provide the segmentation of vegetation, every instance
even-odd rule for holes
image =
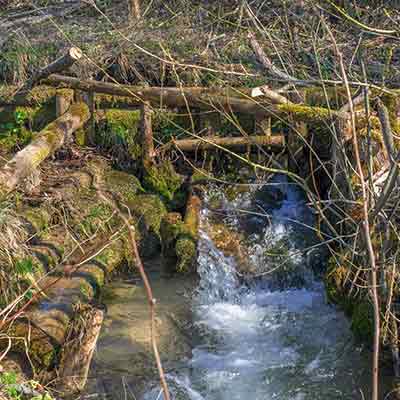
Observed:
[[[50,382],[57,389],[56,376],[52,373],[67,342],[68,332],[88,337],[88,330],[75,327],[79,306],[98,301],[101,289],[114,273],[137,267],[146,287],[153,325],[155,304],[142,261],[167,264],[169,273],[194,273],[198,245],[202,186],[210,180],[231,187],[226,191],[233,199],[241,187],[231,183],[249,183],[249,176],[284,174],[303,189],[320,223],[313,227],[330,256],[324,273],[327,298],[345,311],[357,338],[371,346],[373,356],[371,400],[377,400],[379,391],[378,372],[382,357],[391,354],[394,374],[400,375],[398,324],[399,263],[399,99],[398,43],[400,14],[396,6],[380,1],[348,2],[325,0],[250,2],[176,0],[64,2],[65,1],[5,1],[0,14],[0,361],[18,355],[30,378],[23,380],[19,371],[0,369],[0,395],[10,399],[52,400],[52,393],[41,386]],[[85,55],[62,74],[76,77],[81,86],[49,79],[48,67],[71,46],[79,47]],[[256,135],[280,136],[286,141],[283,153],[271,155],[268,146],[246,146],[241,153],[231,150],[232,137]],[[278,267],[270,279],[284,281],[294,268],[288,244],[278,241],[276,247],[265,252]],[[176,139],[196,139],[204,142],[217,135],[227,139],[227,145],[202,150],[199,146],[185,152],[177,146]],[[240,247],[241,236],[222,226],[214,241],[228,241],[231,247]],[[165,400],[169,395],[156,345],[155,355]],[[117,95],[107,83],[132,86]],[[238,250],[230,253],[243,265],[249,257]],[[89,77],[104,87],[96,93],[87,81]],[[60,308],[59,314],[48,312],[48,303]],[[290,287],[304,285],[300,278],[286,284]],[[151,110],[147,115],[137,107],[142,102]],[[244,166],[255,174],[239,173]],[[85,360],[90,365],[91,351]],[[392,391],[400,396],[399,387]]]

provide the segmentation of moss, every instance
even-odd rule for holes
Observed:
[[[44,207],[37,207],[33,208],[28,208],[20,212],[19,214],[30,223],[36,232],[39,232],[47,228],[50,222],[51,218],[51,213]]]
[[[113,127],[123,127],[131,130],[136,133],[139,125],[140,119],[140,111],[132,111],[122,110],[110,109],[105,112],[105,116],[107,123]]]
[[[182,204],[183,197],[179,190],[183,182],[183,177],[176,172],[171,162],[167,161],[158,166],[151,166],[146,169],[146,173],[144,179],[144,183],[145,187],[163,197],[168,203],[176,203],[175,206],[178,207]]]
[[[367,299],[362,299],[357,301],[352,305],[351,316],[351,328],[355,335],[358,340],[364,341],[368,343],[371,343],[374,331],[372,306]]]
[[[168,245],[174,241],[180,234],[184,232],[183,227],[184,229],[184,223],[181,214],[176,212],[171,212],[163,217],[160,231],[164,244]]]
[[[372,307],[367,298],[349,294],[347,288],[347,280],[350,267],[346,261],[349,254],[345,253],[337,260],[332,257],[329,261],[328,266],[328,270],[325,276],[325,285],[327,296],[330,302],[334,303],[340,306],[351,320],[351,328],[358,340],[370,342],[373,334],[373,320]]]
[[[136,176],[121,171],[115,170],[110,170],[105,173],[104,179],[107,189],[112,193],[117,195],[123,203],[124,202],[134,200],[135,196],[138,192],[144,192],[144,191],[139,180]]]
[[[134,161],[139,160],[141,155],[141,148],[138,142],[138,129],[140,118],[140,111],[107,110],[104,115],[104,118],[97,122],[97,126],[95,139],[96,143],[104,150],[114,155],[117,160],[129,158]]]
[[[196,240],[189,235],[183,235],[179,237],[176,243],[175,248],[176,253],[177,257],[177,264],[176,268],[178,272],[186,273],[191,271],[196,260],[197,250]]]
[[[49,368],[55,360],[58,353],[59,347],[53,344],[51,338],[46,333],[22,320],[18,320],[10,326],[7,332],[8,335],[14,337],[12,351],[24,354],[28,351],[29,356],[37,372],[43,369]],[[25,340],[29,335],[29,341]],[[1,347],[5,343],[0,343]]]
[[[331,258],[328,264],[328,268],[327,272],[325,276],[325,286],[328,299],[332,302],[338,304],[342,303],[343,297],[343,290],[348,270],[345,266],[336,264],[336,260],[333,258]]]
[[[75,141],[77,145],[82,147],[86,145],[87,145],[87,136],[85,130],[82,128],[81,128],[75,131]]]
[[[277,106],[278,110],[284,113],[291,114],[297,119],[295,120],[300,120],[306,122],[322,122],[331,119],[331,113],[328,109],[320,107],[314,107],[296,104],[279,104]]]
[[[100,229],[101,231],[106,232],[111,231],[113,227],[117,226],[119,222],[118,216],[114,215],[114,211],[110,205],[106,204],[101,201],[98,201],[90,206],[89,210],[82,220],[78,225],[78,232],[82,233],[89,236],[93,234]]]
[[[143,222],[144,226],[147,231],[151,231],[159,234],[161,225],[162,218],[167,214],[166,208],[160,197],[156,195],[147,194],[145,195],[137,195],[132,199],[126,202],[126,203],[133,214],[138,218],[140,222]]]
[[[398,111],[399,107],[398,100],[398,96],[385,93],[381,98],[383,102],[387,108],[389,113],[389,118],[392,130],[395,135],[400,135],[400,122],[398,116]]]

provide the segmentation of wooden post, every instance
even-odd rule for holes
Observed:
[[[93,145],[95,144],[95,98],[94,100],[95,93],[92,91],[90,91],[87,96],[87,103],[90,113],[90,118],[86,125],[88,142]]]
[[[153,138],[152,124],[151,107],[149,102],[143,102],[141,109],[141,118],[140,127],[142,150],[142,162],[145,169],[152,165],[154,162],[154,154],[155,156]]]
[[[255,127],[254,131],[255,135],[265,136],[267,142],[269,141],[272,134],[271,127],[271,117],[263,118],[257,117],[256,115],[255,120]],[[268,146],[267,149],[270,150],[272,146]],[[260,152],[258,152],[258,156],[260,159]]]

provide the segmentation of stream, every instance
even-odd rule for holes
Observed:
[[[164,362],[172,398],[176,400],[259,400],[264,399],[297,400],[362,399],[361,390],[368,398],[370,376],[368,352],[354,341],[348,321],[344,315],[333,306],[327,304],[321,277],[327,258],[326,250],[319,243],[313,231],[313,214],[300,190],[279,177],[266,185],[254,186],[230,200],[218,187],[209,187],[203,203],[198,261],[198,281],[194,286],[194,293],[189,297],[179,294],[178,298],[191,301],[191,322],[189,334],[193,336],[189,352],[183,353],[172,362]],[[220,250],[210,238],[214,223],[222,223],[235,233],[241,235],[241,258]],[[114,368],[103,358],[108,344],[115,345],[115,331],[108,329],[100,340],[96,368]],[[153,371],[154,380],[145,382],[140,399],[145,400],[163,399],[157,378]],[[251,269],[252,277],[242,276],[240,263],[246,264],[245,270]],[[122,362],[114,355],[114,365],[121,372]],[[159,304],[175,302],[169,294]],[[125,343],[120,352],[122,360],[129,344]],[[131,307],[125,293],[124,307]],[[174,289],[183,288],[179,282]]]

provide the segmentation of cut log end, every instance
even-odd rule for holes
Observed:
[[[83,53],[81,49],[77,47],[71,47],[68,52],[69,56],[74,60],[78,60],[83,57]]]

